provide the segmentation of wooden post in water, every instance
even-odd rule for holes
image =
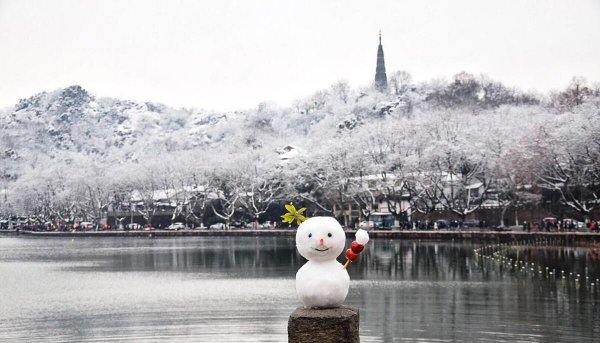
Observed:
[[[297,308],[291,315],[288,322],[288,343],[359,343],[359,312],[357,308],[344,305],[338,308],[324,309],[315,309]]]

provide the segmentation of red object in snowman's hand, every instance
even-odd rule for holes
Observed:
[[[351,243],[351,247],[347,250],[345,255],[347,259],[345,264],[343,266],[344,269],[346,269],[350,263],[358,259],[360,252],[362,252],[366,244],[369,240],[368,234],[365,230],[359,229],[356,234],[356,240]]]
[[[358,253],[356,253],[351,249],[347,249],[346,254],[345,254],[347,259],[350,261],[355,261],[358,257]]]
[[[355,241],[352,241],[350,249],[356,254],[358,254],[363,251],[363,250],[365,246],[360,244]]]

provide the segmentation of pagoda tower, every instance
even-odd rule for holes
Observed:
[[[382,92],[387,90],[387,77],[385,68],[384,55],[383,48],[381,42],[381,30],[379,33],[379,43],[377,55],[377,61],[375,79],[375,87],[378,91]]]

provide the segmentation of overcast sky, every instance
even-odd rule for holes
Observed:
[[[374,78],[378,31],[382,29],[387,71],[406,70],[419,82],[442,76],[448,78],[462,70],[476,74],[484,73],[510,86],[541,91],[565,87],[572,76],[583,76],[592,81],[600,81],[600,0],[528,1],[524,0],[470,1],[421,1],[307,0],[237,1],[230,0],[196,1],[136,1],[0,0],[0,107],[12,106],[20,99],[39,92],[79,84],[96,95],[159,102],[174,106],[220,109],[241,109],[255,106],[262,101],[271,101],[283,105],[327,87],[339,79],[347,79],[353,87],[367,85]]]

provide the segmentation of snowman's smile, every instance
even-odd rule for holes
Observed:
[[[329,248],[320,249],[316,248],[313,248],[314,250],[322,252],[329,250]]]

